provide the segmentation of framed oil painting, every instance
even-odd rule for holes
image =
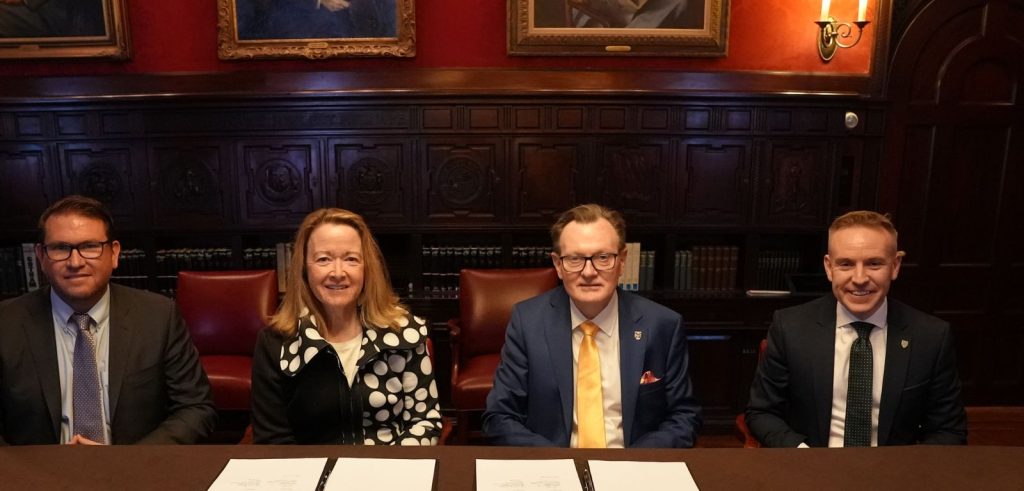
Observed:
[[[126,0],[0,0],[0,59],[91,58],[128,59],[130,55],[130,41],[126,15]]]
[[[415,25],[414,0],[218,0],[218,54],[221,59],[294,58],[319,59],[337,57],[415,57]]]
[[[727,55],[728,25],[728,0],[508,0],[508,53],[512,55],[597,55],[620,56],[692,56],[713,57]]]

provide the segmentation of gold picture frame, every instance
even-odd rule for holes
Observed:
[[[414,0],[218,0],[218,57],[225,60],[289,58],[321,59],[339,57],[415,57],[415,21]]]
[[[729,6],[726,0],[508,0],[508,53],[512,55],[653,56],[723,57],[727,55]]]
[[[23,60],[61,58],[100,58],[123,60],[130,58],[130,39],[126,13],[126,0],[25,0],[21,2],[0,2],[0,59],[19,59]]]

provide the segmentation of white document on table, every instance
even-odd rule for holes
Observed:
[[[296,458],[292,459],[231,459],[211,486],[208,491],[315,491],[318,485],[326,463],[327,458]]]
[[[556,491],[583,491],[573,460],[569,459],[549,460],[487,460],[477,459],[476,464],[476,491],[524,491],[533,490]]]
[[[605,461],[592,460],[588,462],[595,491],[625,491],[648,490],[698,491],[698,488],[684,462]]]
[[[388,459],[366,458],[338,458],[323,491],[334,491],[359,489],[368,490],[379,488],[386,482],[385,488],[405,491],[432,491],[435,465],[435,459]]]

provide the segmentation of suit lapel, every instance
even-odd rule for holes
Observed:
[[[814,374],[814,399],[817,405],[815,413],[818,420],[818,441],[827,446],[830,431],[833,393],[835,345],[836,301],[822,302],[822,307],[817,316],[817,328],[810,333],[812,339],[807,340],[811,343],[812,363]]]
[[[56,352],[57,348],[54,330],[52,309],[49,299],[49,287],[36,292],[35,300],[29,307],[28,317],[23,320],[22,325],[35,364],[54,433],[54,441],[59,441],[60,437],[61,405],[62,398],[60,388],[59,372]]]
[[[563,288],[553,296],[550,304],[551,310],[545,333],[552,371],[560,396],[563,420],[566,435],[571,435],[574,404],[573,360],[572,355],[572,330],[568,296]],[[568,438],[564,443],[568,446]]]
[[[631,298],[619,291],[619,318],[618,323],[620,359],[620,375],[622,406],[622,417],[624,445],[628,447],[630,442],[632,427],[635,417],[640,377],[642,373],[646,343],[650,337],[645,326],[641,324],[643,313],[633,311]],[[639,339],[634,333],[640,332]]]
[[[123,295],[123,291],[112,284],[110,293],[109,348],[108,358],[109,400],[112,422],[117,412],[117,405],[131,346],[133,341],[130,316],[132,309],[131,301]]]
[[[878,429],[878,446],[886,445],[893,422],[896,410],[900,404],[900,400],[906,377],[910,355],[913,344],[908,331],[908,326],[903,316],[899,305],[889,300],[888,305],[886,351],[882,391],[880,403]],[[908,341],[907,348],[903,347],[902,341]]]

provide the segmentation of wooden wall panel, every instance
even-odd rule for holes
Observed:
[[[385,223],[398,224],[412,223],[412,209],[417,191],[412,184],[414,176],[410,145],[406,141],[399,139],[361,138],[343,139],[334,139],[329,142],[329,168],[327,173],[328,185],[327,192],[332,205],[349,209],[363,215],[372,226]]]
[[[582,189],[583,177],[593,170],[586,165],[586,154],[581,144],[571,139],[556,140],[552,139],[518,139],[513,141],[511,176],[512,190],[509,195],[512,201],[511,217],[514,222],[544,226],[552,223],[558,214],[578,203],[585,194]]]
[[[758,171],[760,192],[758,199],[758,211],[759,221],[768,224],[791,226],[821,227],[827,224],[829,200],[831,196],[832,168],[821,164],[828,161],[827,146],[818,140],[767,142],[765,156]]]
[[[505,197],[504,188],[507,178],[501,145],[496,141],[468,141],[460,140],[460,144],[435,141],[426,143],[423,151],[425,163],[422,176],[420,216],[430,223],[466,224],[504,221]]]
[[[241,218],[244,223],[252,225],[276,225],[293,227],[311,210],[322,207],[320,147],[317,140],[263,140],[244,141],[238,144],[239,162],[240,201]]]
[[[186,141],[164,141],[150,145],[149,150],[150,175],[152,175],[153,222],[166,227],[182,226],[192,228],[216,228],[232,224],[236,215],[233,207],[235,187],[230,174],[230,148],[215,141],[201,142],[190,140]]]
[[[98,199],[107,205],[118,223],[128,227],[144,225],[149,223],[148,179],[146,166],[142,165],[144,152],[139,150],[136,144],[126,141],[115,142],[62,144],[58,147],[62,194],[81,194]]]
[[[600,143],[596,144],[598,166],[595,170],[596,199],[601,203],[616,209],[624,214],[627,219],[633,219],[652,224],[669,222],[672,215],[668,205],[675,189],[672,183],[671,146],[667,140],[657,141],[640,139],[627,143]]]
[[[695,139],[683,141],[680,153],[677,182],[679,187],[674,206],[681,221],[688,223],[718,223],[740,225],[748,222],[751,202],[752,174],[750,143],[740,140],[731,141],[719,139]]]
[[[25,144],[21,145],[0,145],[0,194],[3,198],[4,210],[0,215],[0,228],[28,227],[36,221],[43,210],[58,197],[54,185],[56,181],[52,173],[47,147],[36,144]]]

